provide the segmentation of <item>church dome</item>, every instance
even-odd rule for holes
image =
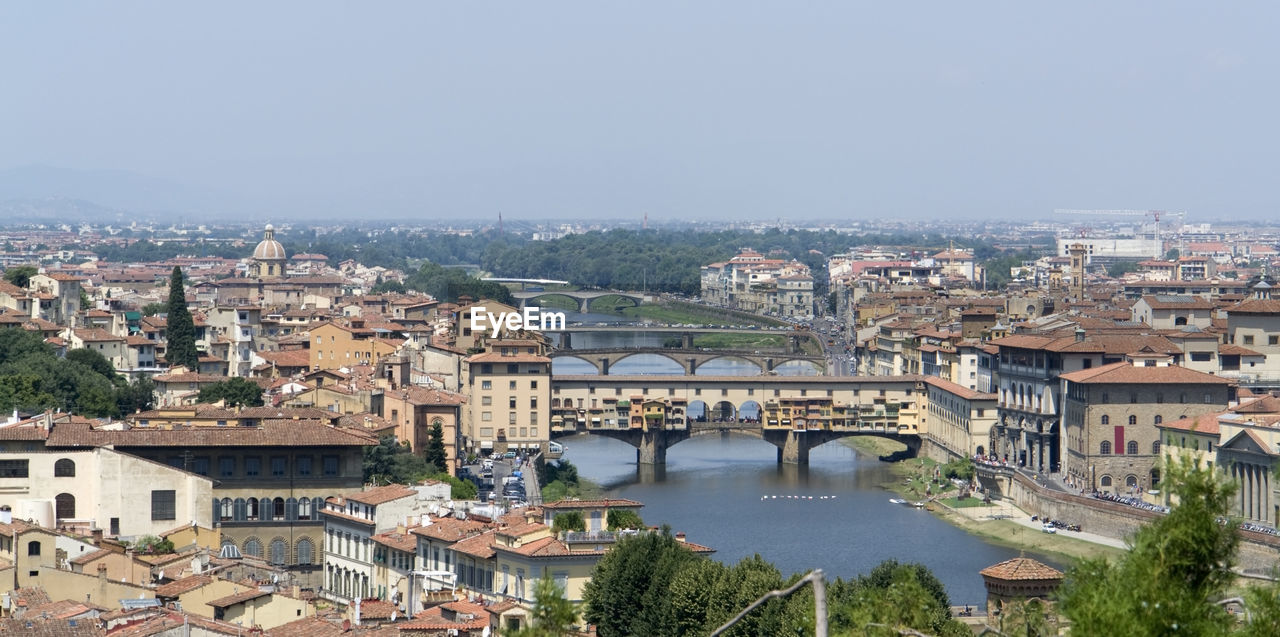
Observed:
[[[284,260],[287,258],[285,250],[281,243],[274,239],[274,230],[272,225],[268,224],[265,229],[263,239],[256,247],[253,254],[254,260]]]

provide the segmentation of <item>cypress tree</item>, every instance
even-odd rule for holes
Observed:
[[[438,471],[448,471],[446,450],[444,445],[443,430],[441,423],[437,421],[432,423],[430,430],[428,444],[425,453],[425,459],[427,463],[435,465]]]
[[[167,341],[166,360],[172,366],[182,365],[193,371],[199,371],[199,355],[195,345],[195,333],[193,320],[186,304],[184,279],[180,267],[175,266],[171,275],[167,313]]]

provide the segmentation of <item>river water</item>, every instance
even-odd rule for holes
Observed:
[[[878,486],[890,480],[889,464],[858,455],[850,448],[836,441],[811,450],[809,466],[778,465],[775,446],[758,439],[738,435],[696,437],[669,448],[665,467],[637,468],[634,448],[619,441],[585,434],[559,440],[567,446],[565,457],[578,467],[580,475],[604,486],[609,496],[643,501],[642,516],[649,525],[669,524],[674,531],[686,531],[689,540],[715,548],[714,558],[729,564],[758,553],[787,574],[822,568],[830,578],[862,575],[886,559],[923,563],[944,583],[953,604],[981,605],[986,593],[978,570],[1020,554],[1017,549],[991,544],[921,510],[888,502],[892,494]],[[1059,566],[1042,555],[1035,558]]]
[[[686,531],[689,540],[717,549],[713,557],[729,564],[758,553],[787,574],[822,568],[830,578],[862,575],[885,559],[923,563],[944,583],[954,605],[982,605],[985,592],[979,570],[1020,554],[1017,549],[991,544],[921,510],[888,502],[892,494],[878,486],[891,480],[890,465],[858,454],[838,441],[811,450],[809,466],[778,465],[775,446],[753,437],[733,435],[696,437],[669,448],[665,467],[638,467],[634,448],[619,441],[585,434],[559,440],[567,446],[565,457],[578,467],[580,475],[603,486],[610,496],[643,501],[642,517],[651,525],[669,524],[674,531]],[[647,333],[639,326],[635,332],[574,333],[574,348],[659,347],[668,334]],[[611,365],[610,374],[683,374],[678,363],[657,355],[634,355]],[[746,360],[720,359],[699,366],[699,375],[756,375],[761,370]],[[594,366],[578,359],[556,358],[552,374],[596,374]],[[569,313],[568,321],[590,325],[631,321],[614,315]],[[778,367],[779,374],[813,375],[808,363]],[[1036,559],[1060,567],[1054,560],[1037,555]],[[691,405],[689,417],[698,417]]]

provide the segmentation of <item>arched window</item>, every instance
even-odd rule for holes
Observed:
[[[1180,393],[1179,400],[1180,403],[1186,403],[1186,393],[1184,392]]]
[[[260,540],[255,537],[251,537],[245,541],[242,551],[244,555],[261,558],[263,555],[263,546]]]
[[[31,541],[28,543],[27,556],[37,556],[41,555],[41,545],[39,541]]]
[[[1102,441],[1100,444],[1100,455],[1111,455],[1111,441]]]
[[[1152,455],[1159,455],[1161,450],[1161,443],[1158,439],[1152,443]]]
[[[76,473],[74,460],[64,458],[56,461],[54,467],[54,477],[75,477]]]
[[[1158,425],[1163,423],[1162,415],[1157,415],[1155,416],[1154,417],[1154,424]]]
[[[285,541],[281,538],[274,538],[270,544],[270,548],[269,563],[276,565],[281,565],[286,564],[287,548]]]
[[[62,520],[72,519],[76,517],[75,504],[75,499],[74,495],[67,493],[60,493],[55,498],[56,519]]]
[[[258,500],[255,498],[247,498],[246,503],[246,520],[259,520],[259,509]]]
[[[1128,418],[1128,424],[1131,425],[1136,425],[1137,423],[1137,419],[1136,415],[1130,415]]]
[[[314,563],[314,546],[310,539],[304,537],[298,540],[296,545],[297,555],[297,565],[310,565]]]
[[[1138,448],[1138,443],[1132,440],[1127,442],[1126,449],[1126,453],[1130,455],[1136,455],[1139,453]]]
[[[1125,485],[1128,487],[1136,487],[1138,483],[1136,475],[1131,474],[1126,476],[1125,481]]]
[[[1110,475],[1105,475],[1100,478],[1099,482],[1100,486],[1104,487],[1108,487],[1112,486],[1112,479]]]
[[[220,503],[220,519],[225,521],[233,519],[234,513],[233,501],[229,498],[223,498]]]
[[[302,498],[298,503],[298,520],[312,520],[312,500],[308,498]]]
[[[1151,482],[1152,488],[1159,484],[1160,478],[1160,472],[1159,468],[1153,468],[1150,473]]]
[[[1104,425],[1108,425],[1110,424],[1109,415],[1105,414],[1101,416],[1101,424]]]
[[[272,501],[272,520],[283,520],[285,517],[285,499],[278,497]]]

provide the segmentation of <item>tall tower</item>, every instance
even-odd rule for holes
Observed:
[[[1087,249],[1082,243],[1075,243],[1069,246],[1068,250],[1070,257],[1070,265],[1072,276],[1071,290],[1073,298],[1077,301],[1084,301],[1086,253]]]

